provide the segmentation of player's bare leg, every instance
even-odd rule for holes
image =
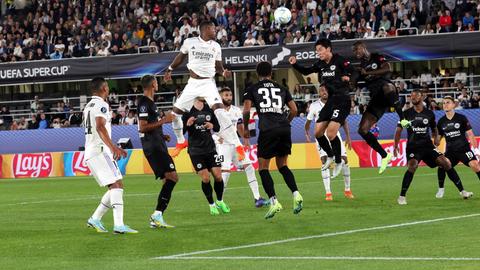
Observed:
[[[375,123],[376,124],[378,120],[376,116],[371,113],[367,111],[363,113],[361,120],[359,124],[358,133],[372,149],[376,151],[382,158],[381,167],[380,165],[379,173],[382,174],[385,170],[393,157],[393,153],[387,153],[382,147],[375,136],[369,131]]]

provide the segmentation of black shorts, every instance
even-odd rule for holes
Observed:
[[[257,143],[257,157],[265,159],[270,159],[274,157],[282,156],[286,156],[291,154],[292,141],[291,138],[291,128],[286,126],[287,127],[281,127],[265,131],[260,131]]]
[[[196,172],[206,169],[210,170],[215,167],[221,167],[221,163],[223,162],[223,156],[219,156],[216,152],[211,152],[213,153],[209,153],[200,155],[190,155],[191,162],[194,167]]]
[[[387,80],[380,80],[377,82],[373,83],[368,86],[368,90],[369,90],[371,94],[371,98],[367,106],[366,111],[374,115],[377,119],[378,122],[385,112],[391,108],[387,101],[385,96],[383,90],[384,85],[388,84],[392,84],[392,82]]]
[[[443,154],[439,152],[436,148],[432,146],[433,147],[426,147],[418,148],[413,150],[407,148],[407,160],[416,159],[418,162],[423,161],[431,168],[434,168],[438,166],[436,162],[436,161],[438,157],[443,155]]]
[[[461,161],[464,165],[469,166],[468,164],[472,161],[477,159],[475,155],[471,149],[462,149],[464,150],[456,151],[446,151],[445,155],[450,161],[452,165],[452,167],[456,166]]]
[[[317,123],[321,122],[330,121],[339,122],[337,123],[343,124],[346,119],[350,113],[351,107],[351,101],[348,96],[344,96],[338,97],[334,96],[330,98],[329,97],[325,105],[321,111],[318,118]]]
[[[145,156],[154,173],[156,178],[164,179],[165,177],[165,173],[172,172],[176,171],[175,165],[172,158],[171,157],[168,152],[159,150],[157,151],[145,151],[144,149]]]

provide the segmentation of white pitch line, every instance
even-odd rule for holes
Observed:
[[[367,257],[337,256],[304,256],[296,257],[292,256],[286,257],[264,256],[244,256],[222,257],[216,256],[214,257],[161,257],[157,259],[166,260],[355,260],[353,261],[362,260],[367,260],[390,261],[480,261],[480,258],[457,257]]]
[[[217,252],[221,252],[235,250],[267,246],[292,242],[322,238],[333,237],[343,235],[353,234],[357,233],[396,228],[439,222],[443,221],[460,219],[480,216],[480,212],[475,214],[464,215],[458,216],[450,217],[410,222],[390,225],[380,226],[358,229],[336,232],[301,237],[289,238],[281,240],[243,245],[230,247],[198,251],[178,254],[166,256],[155,257],[152,259],[168,259],[180,257],[189,257],[195,255],[205,254]]]
[[[52,203],[63,202],[80,201],[94,199],[99,199],[102,197],[99,195],[88,195],[84,197],[71,198],[50,200],[33,201],[29,202],[23,202],[4,204],[0,204],[0,206],[20,206],[34,204]],[[383,178],[381,179],[388,178],[396,178],[400,176],[377,176],[375,177],[367,177],[352,179],[354,182],[358,181],[362,181]],[[149,196],[158,195],[158,193],[134,193],[130,194],[126,193],[123,197],[130,197]],[[184,190],[174,191],[175,194],[184,193],[188,193],[193,192],[200,191],[202,190]],[[309,184],[313,184],[324,183],[321,181],[309,181],[307,182],[298,182],[299,185]],[[246,186],[242,187],[235,187],[229,188],[226,190],[248,189],[251,187]],[[437,175],[435,174],[424,174],[419,176],[421,177],[426,176]],[[344,180],[336,179],[338,180],[332,180],[332,182],[339,182]],[[284,183],[280,183],[277,185],[287,185]]]

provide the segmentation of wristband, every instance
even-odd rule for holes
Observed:
[[[173,71],[173,68],[170,66],[168,66],[167,70],[168,68],[168,71]]]

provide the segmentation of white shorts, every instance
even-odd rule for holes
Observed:
[[[235,145],[231,144],[217,144],[216,147],[217,153],[219,156],[223,156],[223,160],[221,168],[223,170],[230,170],[233,164],[234,165],[238,168],[246,166],[247,165],[251,164],[251,162],[247,155],[245,159],[241,161],[237,160],[237,155],[235,147]]]
[[[106,153],[101,153],[87,160],[85,160],[92,174],[100,186],[107,186],[112,184],[117,181],[122,179],[122,176],[116,161],[114,160],[112,156]]]
[[[186,112],[190,111],[193,105],[194,100],[198,97],[205,98],[206,102],[210,107],[215,104],[222,103],[222,100],[216,86],[215,79],[198,79],[190,78],[187,83],[182,93],[175,102],[174,107]]]
[[[345,145],[341,137],[339,136],[341,143],[341,156],[346,157],[347,157],[347,153],[346,150]],[[324,157],[327,156],[327,153],[319,146],[318,141],[316,141],[317,149],[319,153],[320,157]]]

